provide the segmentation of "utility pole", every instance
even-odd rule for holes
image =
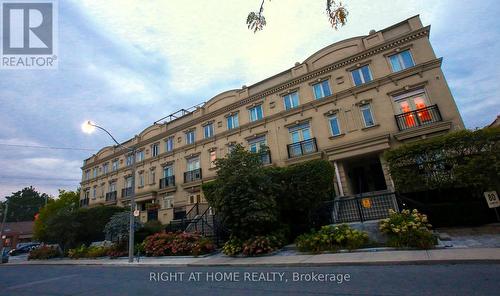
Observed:
[[[2,223],[0,227],[0,258],[3,254],[3,234],[4,224],[5,224],[8,212],[8,199],[5,203],[5,209],[3,212],[3,216]]]

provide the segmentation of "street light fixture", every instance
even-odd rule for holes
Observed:
[[[89,120],[84,122],[81,126],[83,132],[89,134],[93,133],[97,128],[107,133],[116,144],[118,146],[129,151],[132,155],[132,168],[131,166],[132,173],[132,177],[130,195],[130,211],[129,232],[129,254],[128,259],[129,263],[133,263],[134,249],[134,232],[135,218],[134,214],[135,204],[135,186],[136,164],[136,147],[126,147],[121,144],[114,138],[112,134],[102,127]]]

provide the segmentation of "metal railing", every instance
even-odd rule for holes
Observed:
[[[389,209],[393,209],[395,211],[399,211],[396,196],[394,192],[388,192],[382,193],[366,193],[361,195],[350,197],[339,197],[333,201],[332,223],[337,223],[362,222],[369,220],[375,220],[387,218],[389,215]]]
[[[293,158],[313,153],[318,151],[317,148],[316,138],[313,138],[306,140],[295,143],[289,144],[287,146],[288,154],[288,158]]]
[[[127,187],[129,188],[123,188],[122,191],[122,198],[131,197],[132,193],[132,187]]]
[[[106,193],[105,198],[105,200],[106,202],[111,201],[116,201],[117,197],[117,191],[114,191]]]
[[[184,183],[192,182],[197,180],[201,180],[202,176],[202,174],[201,167],[200,169],[196,169],[191,171],[184,172]]]
[[[416,127],[427,125],[433,123],[443,121],[441,116],[440,111],[437,105],[432,105],[424,108],[419,109],[412,111],[406,112],[401,114],[395,115],[395,119],[398,127],[400,131]]]
[[[161,189],[169,187],[175,186],[175,176],[167,176],[167,177],[160,179],[160,189]]]

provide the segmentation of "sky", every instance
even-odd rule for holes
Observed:
[[[500,4],[496,1],[425,1],[381,0],[375,1],[343,0],[350,12],[347,25],[336,31],[331,28],[325,13],[325,0],[266,0],[265,13],[267,24],[264,30],[255,34],[247,28],[245,22],[247,14],[258,9],[261,0],[146,1],[120,0],[59,0],[58,23],[59,66],[57,70],[0,70],[0,199],[31,184],[41,192],[57,195],[58,189],[75,190],[81,178],[82,161],[103,147],[112,144],[105,133],[83,134],[79,128],[84,120],[91,120],[107,128],[121,142],[139,133],[156,120],[181,108],[186,108],[208,100],[223,91],[250,85],[287,69],[327,45],[351,37],[368,34],[371,29],[379,30],[418,14],[424,25],[432,25],[430,39],[437,56],[444,57],[443,70],[467,128],[483,127],[493,121],[500,112],[500,20]],[[14,145],[74,148],[82,150],[21,147]]]

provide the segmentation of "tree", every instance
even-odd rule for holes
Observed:
[[[341,1],[333,0],[326,0],[326,12],[330,23],[335,30],[338,30],[338,28],[345,25],[347,21],[348,11]],[[263,29],[266,24],[266,20],[263,14],[264,8],[265,0],[262,0],[259,10],[256,12],[251,12],[249,13],[246,21],[248,28],[254,31],[254,33]]]
[[[236,145],[227,158],[221,158],[216,160],[217,172],[217,179],[211,183],[207,183],[203,185],[204,194],[210,204],[220,215],[223,223],[229,230],[232,234],[241,239],[246,239],[254,235],[260,235],[268,233],[277,227],[277,207],[275,198],[270,193],[273,185],[267,177],[262,169],[262,165],[259,154],[248,152],[241,145]]]
[[[77,225],[78,227],[75,231],[77,234],[77,240],[78,244],[84,244],[88,245],[93,242],[105,240],[104,228],[114,214],[124,212],[126,209],[122,207],[112,206],[105,206],[101,205],[96,207],[88,208],[79,208],[76,214],[75,218],[78,223]]]
[[[35,221],[34,232],[34,238],[40,241],[59,244],[64,250],[67,246],[71,246],[75,242],[77,235],[75,229],[79,226],[78,222],[75,218],[79,203],[79,191],[68,191],[60,190],[58,199],[53,200],[49,200],[48,204],[40,210],[38,217]]]
[[[47,194],[38,192],[34,188],[30,186],[23,189],[14,193],[10,196],[6,196],[6,201],[2,202],[2,208],[5,208],[7,202],[9,204],[9,209],[7,215],[6,222],[33,221],[34,217],[50,198]]]
[[[106,238],[113,241],[123,242],[129,235],[130,216],[130,212],[127,211],[114,214],[104,228],[104,233],[106,234]],[[141,224],[135,216],[134,225],[134,229],[137,230],[141,228]]]

